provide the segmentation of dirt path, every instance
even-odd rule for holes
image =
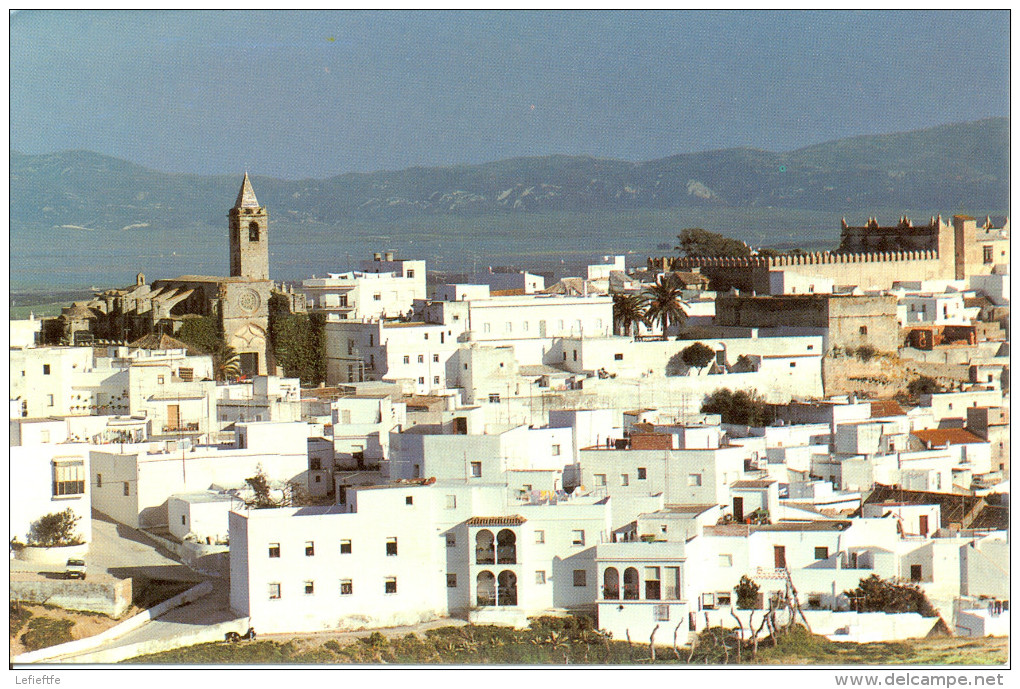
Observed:
[[[351,642],[359,638],[366,637],[375,632],[379,632],[388,638],[400,638],[411,633],[420,634],[430,629],[455,626],[464,626],[468,624],[465,620],[450,618],[443,618],[425,622],[415,625],[356,631],[329,631],[286,634],[258,634],[258,640],[269,640],[284,643],[295,640],[301,648],[310,648],[318,646],[328,640],[336,640],[343,644]]]

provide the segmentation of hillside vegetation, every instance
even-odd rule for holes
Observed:
[[[125,662],[148,664],[293,664],[505,664],[522,665],[605,664],[646,665],[652,663],[647,640],[612,640],[579,621],[539,617],[527,631],[491,626],[446,627],[390,638],[376,631],[355,640],[292,639],[285,642],[266,640],[240,644],[210,643],[137,658]],[[672,648],[669,630],[661,631],[657,640],[655,664],[678,664],[851,665],[923,664],[995,665],[1007,662],[1008,641],[1004,639],[931,639],[903,642],[864,644],[831,642],[798,627],[783,636],[774,648],[768,640],[761,642],[756,658],[747,647],[738,660],[730,633],[713,628],[702,633],[693,651],[688,647]]]

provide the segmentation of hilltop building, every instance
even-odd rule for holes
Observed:
[[[662,257],[648,259],[649,268],[656,270],[699,271],[711,280],[713,289],[722,291],[734,288],[762,294],[831,291],[842,287],[855,286],[865,290],[890,289],[895,282],[908,278],[912,280],[963,280],[993,275],[1009,275],[1009,219],[999,228],[987,217],[980,228],[974,218],[962,215],[954,216],[950,225],[940,215],[932,218],[927,225],[915,226],[905,215],[896,226],[881,227],[873,217],[864,226],[852,227],[844,220],[838,250],[774,256],[726,257]]]
[[[268,211],[258,200],[246,172],[235,203],[228,213],[230,272],[228,277],[188,275],[147,284],[143,273],[138,273],[135,285],[97,292],[92,299],[73,303],[43,328],[47,342],[81,345],[97,341],[129,342],[151,333],[173,334],[179,331],[185,320],[198,316],[214,317],[221,327],[226,343],[238,353],[242,374],[265,374],[273,367],[268,341],[269,300],[275,284],[269,279],[268,258]]]

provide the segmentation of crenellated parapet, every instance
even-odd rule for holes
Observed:
[[[772,269],[806,265],[856,264],[889,263],[912,261],[939,261],[939,253],[937,249],[864,252],[812,252],[771,256],[723,257],[649,257],[647,266],[653,270],[686,270],[720,268]]]

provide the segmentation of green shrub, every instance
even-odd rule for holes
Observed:
[[[737,596],[737,608],[743,610],[757,609],[760,586],[747,576],[743,575],[735,589]]]
[[[33,545],[47,547],[77,545],[84,542],[80,535],[76,533],[76,527],[80,518],[70,507],[62,511],[45,515],[38,520],[32,523],[29,536],[29,543]]]
[[[9,633],[11,638],[15,637],[25,624],[32,616],[32,613],[21,605],[19,601],[10,601],[9,620]]]
[[[73,639],[71,631],[74,626],[74,621],[66,619],[56,619],[45,617],[33,617],[28,623],[28,629],[21,637],[21,642],[27,650],[32,651],[41,649],[72,641]]]

